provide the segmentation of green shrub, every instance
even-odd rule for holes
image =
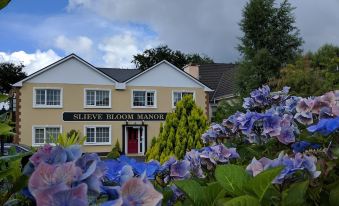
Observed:
[[[194,148],[198,149],[202,147],[202,143],[201,136],[206,130],[208,126],[207,116],[204,114],[203,110],[196,105],[191,95],[187,95],[182,100],[177,103],[175,111],[167,115],[165,123],[160,125],[160,133],[156,139],[152,140],[152,144],[151,148],[147,151],[146,155],[146,159],[149,160],[153,159],[161,162],[162,163],[169,159],[172,155],[179,159],[183,158],[187,150],[190,150]]]
[[[108,159],[118,159],[116,158],[120,157],[121,151],[120,145],[118,140],[117,140],[115,145],[112,149],[111,152],[108,153],[107,156]]]

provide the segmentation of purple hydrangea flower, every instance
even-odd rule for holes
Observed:
[[[141,176],[143,177],[136,178],[134,177],[127,181],[121,188],[121,195],[122,201],[124,206],[141,205],[156,205],[161,201],[163,197],[162,194],[155,190],[152,184],[147,180],[145,176]]]
[[[311,112],[314,104],[314,100],[310,98],[304,98],[300,100],[299,100],[298,104],[297,102],[296,111],[299,113],[307,113]]]
[[[296,113],[294,117],[298,122],[304,125],[309,125],[313,123],[313,117],[311,112],[299,112],[301,113]]]
[[[238,120],[238,118],[242,116],[243,114],[244,116],[244,114],[240,112],[237,112],[233,115],[232,115],[228,118],[224,120],[223,121],[222,125],[229,129],[234,133],[238,130],[238,127],[240,124]]]
[[[216,139],[220,137],[225,137],[226,135],[226,131],[225,127],[222,126],[218,124],[214,123],[212,123],[212,125],[210,127],[202,136],[203,143],[208,144],[212,142],[216,142]]]
[[[253,176],[255,176],[265,170],[269,167],[272,161],[273,160],[267,159],[269,158],[264,157],[258,160],[254,157],[251,162],[246,168],[247,171]]]
[[[294,131],[292,127],[282,127],[280,133],[277,137],[277,138],[279,141],[280,142],[287,145],[288,144],[295,142],[295,138]]]
[[[228,148],[223,145],[224,144],[220,144],[210,147],[205,147],[200,150],[200,154],[201,164],[207,168],[208,170],[212,170],[218,162],[219,163],[225,163],[229,162],[230,159],[235,159],[240,157],[238,153],[236,152],[236,148]]]
[[[119,170],[120,174],[120,185],[122,185],[126,182],[133,177],[134,177],[134,173],[132,167],[129,165],[125,165],[121,170],[120,172]]]
[[[47,205],[56,206],[85,206],[89,204],[87,198],[87,185],[83,183],[75,187],[65,190],[60,191],[54,194],[53,197],[53,198],[49,205],[45,204],[43,205],[49,206]]]
[[[249,110],[246,114],[240,115],[237,119],[240,125],[239,124],[239,129],[241,130],[243,134],[247,135],[251,133],[255,122],[263,117],[262,116],[262,115],[258,113],[254,112],[249,112]]]
[[[188,152],[187,151],[184,159],[189,161],[190,162],[190,166],[192,174],[199,178],[205,178],[205,176],[201,167],[201,163],[200,154],[197,150],[192,150]]]
[[[29,180],[28,187],[31,193],[35,198],[38,205],[54,205],[55,198],[55,194],[56,194],[62,191],[69,190],[71,187],[72,182],[79,180],[81,173],[81,169],[75,166],[75,162],[70,162],[62,164],[55,165],[51,165],[44,162],[41,162],[31,176]],[[87,193],[87,186],[86,188],[86,195]]]
[[[304,155],[300,153],[296,153],[294,157],[290,157],[282,152],[281,152],[277,158],[273,160],[266,158],[261,158],[259,161],[254,158],[251,163],[247,166],[246,170],[254,176],[258,174],[267,169],[276,167],[280,166],[284,166],[284,167],[280,174],[274,179],[272,183],[278,184],[282,184],[285,180],[291,177],[295,172],[300,170],[305,171],[310,174],[311,178],[316,178],[320,175],[320,171],[316,171],[316,165],[317,159],[313,156]]]
[[[188,179],[190,176],[190,162],[186,160],[180,160],[182,161],[177,161],[173,164],[171,165],[170,170],[170,177],[173,179],[177,180],[184,179]]]

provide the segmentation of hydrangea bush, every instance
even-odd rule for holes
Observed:
[[[183,159],[171,158],[162,164],[154,160],[147,162],[140,162],[123,155],[115,159],[101,160],[97,154],[83,154],[79,145],[72,145],[68,147],[45,145],[36,152],[25,167],[23,173],[29,177],[28,189],[23,193],[39,205],[199,205],[335,205],[339,202],[339,167],[337,166],[339,153],[339,109],[336,104],[334,92],[329,92],[321,96],[304,98],[288,95],[289,88],[285,87],[282,91],[272,92],[267,85],[251,92],[250,97],[244,99],[243,107],[248,111],[243,113],[237,112],[224,120],[221,125],[212,123],[207,131],[201,137],[205,145],[199,149],[192,149],[184,155]]]

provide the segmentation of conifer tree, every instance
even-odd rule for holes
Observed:
[[[247,96],[250,91],[261,86],[262,84],[266,84],[270,78],[278,77],[280,68],[294,61],[301,52],[301,46],[303,42],[300,36],[299,31],[295,24],[295,18],[293,14],[294,7],[286,0],[281,1],[271,0],[250,0],[245,6],[242,13],[243,18],[239,24],[243,34],[240,38],[238,49],[242,56],[242,60],[239,65],[237,78],[238,92],[243,96]]]
[[[146,154],[147,160],[155,159],[162,163],[168,160],[171,156],[175,156],[178,159],[182,159],[187,151],[196,148],[202,148],[201,136],[206,130],[208,127],[207,117],[204,113],[203,110],[196,105],[191,95],[183,96],[183,99],[177,103],[175,111],[167,115],[165,123],[161,125],[160,132],[158,136]]]

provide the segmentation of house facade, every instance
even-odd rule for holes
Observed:
[[[34,146],[40,146],[49,142],[51,136],[55,137],[60,133],[76,130],[87,137],[83,147],[85,152],[109,152],[118,140],[124,153],[130,155],[143,155],[150,146],[152,138],[158,135],[161,122],[165,121],[167,113],[172,112],[175,108],[176,102],[186,95],[192,95],[197,105],[204,109],[208,114],[208,93],[211,89],[190,75],[166,61],[163,61],[144,71],[132,69],[97,68],[74,54],[72,54],[29,76],[25,79],[13,85],[16,89],[16,135],[14,142]]]

